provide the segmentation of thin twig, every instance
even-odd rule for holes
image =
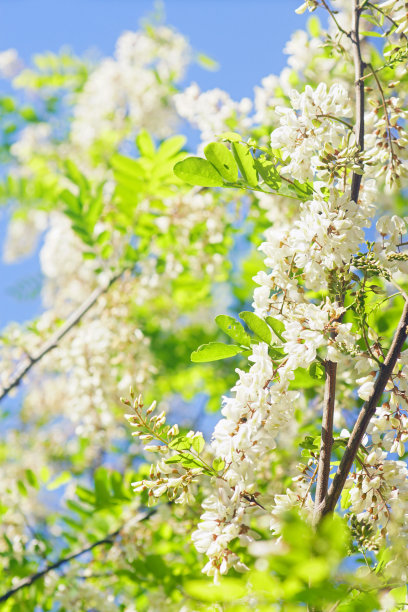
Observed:
[[[123,273],[123,269],[121,272],[113,276],[107,284],[94,290],[92,294],[69,316],[65,322],[38,350],[34,355],[29,355],[19,364],[14,372],[11,376],[7,385],[0,391],[0,402],[9,394],[11,390],[18,386],[22,380],[35,364],[39,362],[44,356],[52,350],[57,347],[62,338],[73,328],[80,322],[83,317],[93,306],[102,295],[107,292],[114,282],[119,279]]]
[[[0,597],[0,602],[4,602],[14,595],[22,589],[30,586],[51,571],[56,569],[76,558],[90,551],[99,546],[106,544],[111,544],[115,538],[120,533],[120,529],[118,529],[102,539],[83,549],[66,557],[60,559],[56,562],[47,566],[42,570],[26,578],[15,587],[11,589],[1,596]]]
[[[42,570],[26,578],[15,587],[0,596],[0,602],[4,602],[14,595],[20,590],[30,586],[51,571],[57,569],[63,565],[102,545],[113,543],[115,539],[120,533],[123,528],[123,525],[118,529],[83,549],[66,557],[61,558],[56,562],[48,565]],[[144,514],[140,514],[138,518],[138,522],[146,521],[154,514],[156,513],[156,509],[152,509]]]
[[[325,365],[326,373],[326,378],[323,405],[321,441],[319,460],[319,466],[317,478],[315,502],[315,522],[319,521],[322,515],[320,510],[324,505],[327,495],[331,463],[331,454],[333,442],[333,426],[337,369],[337,363],[327,360]],[[364,71],[364,65],[361,55],[359,29],[359,24],[361,9],[359,0],[354,0],[353,29],[348,35],[352,42],[355,73],[356,117],[355,127],[356,141],[361,152],[364,148],[364,85],[361,79]],[[357,203],[362,176],[354,172],[352,176],[351,191],[351,200]],[[339,303],[344,304],[344,295],[339,295]],[[323,0],[323,4],[330,13],[329,7]]]

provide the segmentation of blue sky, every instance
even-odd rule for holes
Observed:
[[[168,0],[164,3],[167,23],[175,27],[188,38],[193,48],[214,58],[220,63],[220,70],[209,73],[194,65],[189,71],[185,82],[197,81],[202,89],[220,87],[229,92],[232,97],[252,96],[253,87],[267,74],[279,72],[286,62],[282,50],[292,31],[304,27],[306,17],[297,15],[293,12],[301,2],[297,0]],[[34,53],[48,50],[57,51],[66,44],[79,54],[95,48],[103,55],[112,55],[116,39],[125,30],[137,29],[140,20],[152,12],[155,4],[153,0],[0,0],[0,51],[13,46],[27,63]],[[31,289],[38,284],[39,267],[35,257],[18,263],[0,268],[0,326],[11,320],[21,321],[40,313],[40,300],[30,298]],[[4,239],[4,222],[0,219],[0,244]],[[22,300],[21,293],[27,294]]]

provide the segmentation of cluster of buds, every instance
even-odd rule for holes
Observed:
[[[363,549],[373,551],[378,551],[381,544],[381,536],[371,522],[363,519],[359,520],[355,514],[350,514],[350,525],[352,537],[356,542],[358,549]]]
[[[131,400],[125,399],[120,400],[127,406],[132,406],[134,413],[125,415],[132,427],[137,429],[132,435],[138,438],[143,443],[145,451],[161,454],[162,456],[156,465],[151,465],[149,479],[132,483],[135,492],[148,491],[149,505],[164,494],[167,494],[168,499],[177,503],[192,503],[194,499],[191,489],[199,474],[213,475],[214,470],[208,465],[200,455],[206,445],[201,432],[180,433],[177,424],[172,426],[166,423],[166,415],[164,411],[157,414],[153,414],[156,408],[156,402],[153,402],[145,411],[141,394],[136,398],[131,390]]]
[[[384,278],[389,281],[391,281],[391,276],[390,271],[380,264],[378,260],[378,256],[371,250],[365,253],[359,253],[353,257],[353,266],[358,269],[364,271],[368,277],[373,276],[380,276]]]
[[[344,177],[344,173],[348,170],[357,174],[363,174],[364,170],[364,162],[363,157],[359,149],[355,144],[351,145],[344,149],[338,149],[333,147],[330,143],[326,143],[324,149],[319,158],[319,164],[315,167],[319,174],[320,179],[332,184],[335,179],[339,179]]]

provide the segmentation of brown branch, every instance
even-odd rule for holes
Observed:
[[[354,0],[353,25],[351,36],[355,74],[356,118],[355,131],[357,144],[361,152],[364,150],[364,83],[363,78],[365,65],[362,59],[361,52],[361,44],[359,32],[359,26],[361,9],[359,0]],[[358,199],[362,176],[353,172],[352,178],[351,193],[351,200],[358,204]]]
[[[326,378],[323,405],[321,445],[319,459],[315,501],[315,521],[320,519],[319,508],[321,508],[327,494],[331,462],[331,454],[333,442],[333,420],[335,400],[337,368],[337,363],[330,361],[325,361]],[[362,80],[365,66],[361,56],[359,25],[361,9],[359,0],[354,0],[353,29],[348,35],[352,42],[355,77],[356,114],[355,131],[356,141],[360,151],[364,151],[364,84]],[[351,200],[357,203],[361,182],[361,175],[353,173],[351,187]],[[340,304],[344,303],[344,294],[338,297]],[[328,11],[328,6],[323,2]]]
[[[408,303],[406,301],[397,330],[386,358],[379,372],[375,382],[373,392],[369,400],[365,402],[353,429],[339,467],[326,497],[317,511],[318,521],[325,515],[334,510],[343,488],[370,420],[373,416],[380,401],[386,385],[393,371],[395,365],[400,354],[408,334]]]
[[[81,550],[66,557],[60,559],[56,562],[48,565],[42,570],[26,578],[15,587],[0,596],[0,602],[3,602],[7,600],[22,589],[30,586],[51,571],[90,551],[99,546],[106,544],[111,544],[120,532],[121,528],[120,528],[115,531],[104,538]]]
[[[66,557],[61,558],[57,562],[48,565],[42,570],[26,578],[15,587],[0,596],[0,602],[3,602],[7,600],[22,589],[30,586],[51,571],[57,569],[63,565],[75,559],[99,546],[113,543],[115,539],[120,533],[123,528],[123,525],[116,530],[98,541],[83,549]],[[156,513],[157,509],[152,509],[144,514],[140,514],[138,518],[138,523],[149,519],[152,515]]]
[[[335,398],[337,363],[330,361],[325,361],[326,376],[324,396],[324,404],[322,422],[321,445],[318,466],[318,473],[315,498],[315,508],[318,508],[326,496],[329,480],[331,456],[333,441],[333,421]]]
[[[38,350],[34,355],[27,356],[17,367],[10,379],[6,387],[3,388],[0,393],[0,401],[6,397],[12,389],[18,386],[24,377],[31,369],[38,362],[48,353],[56,347],[64,336],[74,327],[79,323],[82,318],[93,306],[102,295],[107,292],[113,283],[123,274],[123,269],[121,272],[113,276],[108,283],[102,287],[95,289],[91,295],[69,316],[65,322]]]

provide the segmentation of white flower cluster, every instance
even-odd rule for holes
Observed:
[[[281,115],[280,126],[271,133],[271,148],[281,150],[285,164],[284,169],[285,173],[298,180],[305,181],[321,174],[319,167],[323,163],[321,159],[326,143],[330,143],[331,149],[346,152],[351,156],[355,151],[353,146],[353,137],[348,138],[350,130],[347,126],[337,121],[351,116],[351,108],[346,89],[339,84],[331,85],[329,92],[325,83],[321,83],[314,91],[308,84],[303,93],[299,93],[295,90],[291,90],[290,99],[292,108],[284,107],[277,107],[276,112]],[[346,165],[351,166],[351,162]]]
[[[364,117],[368,133],[365,137],[365,157],[369,162],[367,169],[367,174],[372,176],[385,178],[385,185],[388,190],[401,186],[401,179],[408,177],[408,161],[407,156],[408,134],[406,130],[406,123],[408,116],[404,101],[392,95],[389,99],[385,100],[385,108],[383,101],[373,101],[373,109]]]
[[[379,9],[391,18],[397,25],[395,32],[395,34],[408,34],[408,13],[406,4],[405,0],[387,0],[378,5]]]
[[[177,94],[174,98],[177,112],[183,118],[187,120],[201,132],[201,138],[204,142],[211,140],[218,134],[234,128],[235,123],[243,127],[249,127],[251,121],[248,115],[252,107],[252,103],[248,98],[244,98],[239,102],[233,101],[227,93],[219,89],[214,89],[202,93],[195,82],[181,93]]]
[[[0,78],[11,79],[15,77],[21,70],[23,66],[22,60],[20,59],[16,50],[12,48],[1,52],[0,53]]]
[[[71,134],[72,143],[81,149],[85,149],[104,136],[115,137],[119,143],[128,134],[129,130],[145,128],[160,137],[168,136],[175,121],[175,112],[168,96],[173,83],[181,79],[189,59],[189,48],[185,39],[168,27],[161,26],[151,31],[125,32],[118,40],[114,59],[105,59],[90,76],[79,96],[74,112]]]

